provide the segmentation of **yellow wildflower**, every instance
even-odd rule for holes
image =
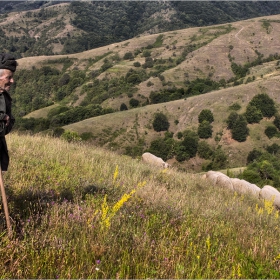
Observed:
[[[116,203],[115,204],[112,209],[112,216],[114,216],[118,210],[122,207],[124,203],[130,199],[132,195],[136,192],[135,189],[133,190],[128,194],[125,193],[120,200]]]

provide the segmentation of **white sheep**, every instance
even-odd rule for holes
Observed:
[[[218,172],[210,170],[210,172],[209,170],[206,174],[206,179],[210,181],[213,185],[216,185],[217,178],[220,174],[220,172]]]
[[[216,185],[220,187],[225,188],[232,190],[233,190],[233,186],[230,178],[224,174],[220,175],[219,174],[216,181]]]
[[[142,160],[147,163],[151,164],[151,165],[160,167],[164,168],[168,168],[169,166],[169,164],[163,161],[162,158],[156,156],[150,153],[147,152],[142,155]]]
[[[261,190],[257,185],[253,184],[250,183],[245,180],[236,178],[233,178],[231,179],[234,191],[238,192],[236,193],[241,193],[241,194],[245,193],[249,193],[253,195],[254,197],[258,198],[259,196],[260,190]]]
[[[231,190],[233,190],[233,187],[230,179],[228,176],[221,172],[215,171],[209,171],[206,173],[206,177],[213,185],[218,186],[223,188],[227,188]]]
[[[267,185],[266,185],[261,189],[260,194],[260,198],[267,200],[273,201],[273,205],[280,209],[280,192],[275,188],[271,186]]]
[[[207,180],[214,186],[217,186],[229,189],[235,191],[239,193],[247,193],[251,195],[256,198],[268,200],[273,201],[273,205],[280,210],[280,192],[275,188],[271,186],[267,185],[261,189],[256,185],[246,181],[246,180],[235,178],[230,178],[223,173],[216,171],[209,171],[201,177]]]

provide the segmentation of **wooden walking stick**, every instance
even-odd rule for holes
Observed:
[[[12,236],[12,229],[9,215],[8,206],[5,190],[4,185],[2,173],[2,170],[0,166],[0,184],[2,200],[5,214],[7,228],[8,230],[8,235],[10,239]]]

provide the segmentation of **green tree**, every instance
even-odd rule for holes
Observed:
[[[60,86],[67,85],[69,83],[70,79],[70,75],[66,73],[65,74],[64,73],[60,79],[59,79],[58,83]]]
[[[275,114],[275,118],[273,122],[273,124],[278,128],[276,129],[280,130],[280,114],[278,113]]]
[[[172,153],[174,142],[175,141],[171,138],[168,139],[164,138],[159,138],[157,139],[152,141],[148,150],[147,151],[157,156],[162,158],[165,161],[170,158]]]
[[[275,105],[275,103],[267,94],[263,93],[262,94],[258,94],[252,98],[252,99],[249,104],[256,107],[258,109],[262,112],[263,117],[269,117],[269,118],[275,115],[277,111]]]
[[[261,176],[260,176],[259,172],[255,171],[257,170],[252,170],[247,168],[247,169],[244,170],[242,174],[241,178],[253,184],[259,184],[261,180]]]
[[[234,111],[235,112],[231,112],[226,121],[228,129],[232,129],[233,128],[236,121],[239,115],[239,114]]]
[[[154,117],[153,123],[152,123],[154,130],[158,132],[163,131],[167,131],[169,128],[170,124],[166,116],[161,111],[160,113],[156,113]]]
[[[244,116],[240,115],[239,115],[234,124],[232,130],[232,138],[237,141],[240,142],[244,142],[249,134],[249,130],[247,126],[247,122]]]
[[[186,151],[187,151],[190,156],[190,157],[194,157],[196,155],[197,151],[197,150],[199,139],[197,135],[198,134],[191,133],[187,133],[184,137],[183,141],[182,142],[182,146],[184,146]]]
[[[129,75],[127,78],[127,82],[133,84],[137,84],[141,82],[141,77],[137,74],[136,73]]]
[[[212,123],[214,121],[213,112],[212,114],[211,110],[207,109],[203,109],[200,113],[198,117],[199,124],[200,123],[202,123],[204,121],[209,121],[207,122]]]
[[[199,137],[204,139],[211,138],[212,136],[212,126],[208,121],[204,120],[203,122],[199,124],[198,129],[198,135]]]
[[[145,69],[148,68],[152,68],[154,64],[153,58],[149,57],[146,57],[145,59],[145,63],[141,66]]]
[[[263,117],[261,110],[259,109],[255,106],[251,104],[248,104],[245,114],[244,114],[248,123],[252,124],[253,123],[259,123]]]
[[[197,150],[198,156],[204,159],[211,159],[214,153],[213,149],[211,147],[206,141],[199,141]]]
[[[266,150],[271,154],[276,154],[280,151],[280,147],[277,143],[273,143],[272,145],[266,147]]]
[[[213,170],[218,170],[226,167],[227,157],[225,153],[220,146],[215,151],[213,156],[213,160],[212,161],[211,166]]]
[[[259,171],[262,178],[266,180],[269,179],[273,179],[275,170],[274,169],[273,164],[267,160],[264,160],[260,162],[258,166],[259,166]]]
[[[179,144],[178,143],[175,147],[175,159],[179,162],[186,161],[184,160],[189,160],[190,158],[190,156],[188,152],[185,147]]]
[[[250,151],[247,157],[247,165],[257,160],[262,154],[262,152],[256,149],[252,149],[254,150]]]
[[[182,141],[177,141],[174,149],[175,151],[175,156],[176,160],[180,162],[183,161],[190,159],[190,158],[195,156],[197,152],[199,138],[197,134],[194,132],[190,130],[187,130],[183,133],[184,137]]]

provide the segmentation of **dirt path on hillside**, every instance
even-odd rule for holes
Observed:
[[[235,34],[235,38],[239,40],[240,41],[241,40],[238,36],[240,32],[244,29],[244,26],[242,26],[242,28]]]

